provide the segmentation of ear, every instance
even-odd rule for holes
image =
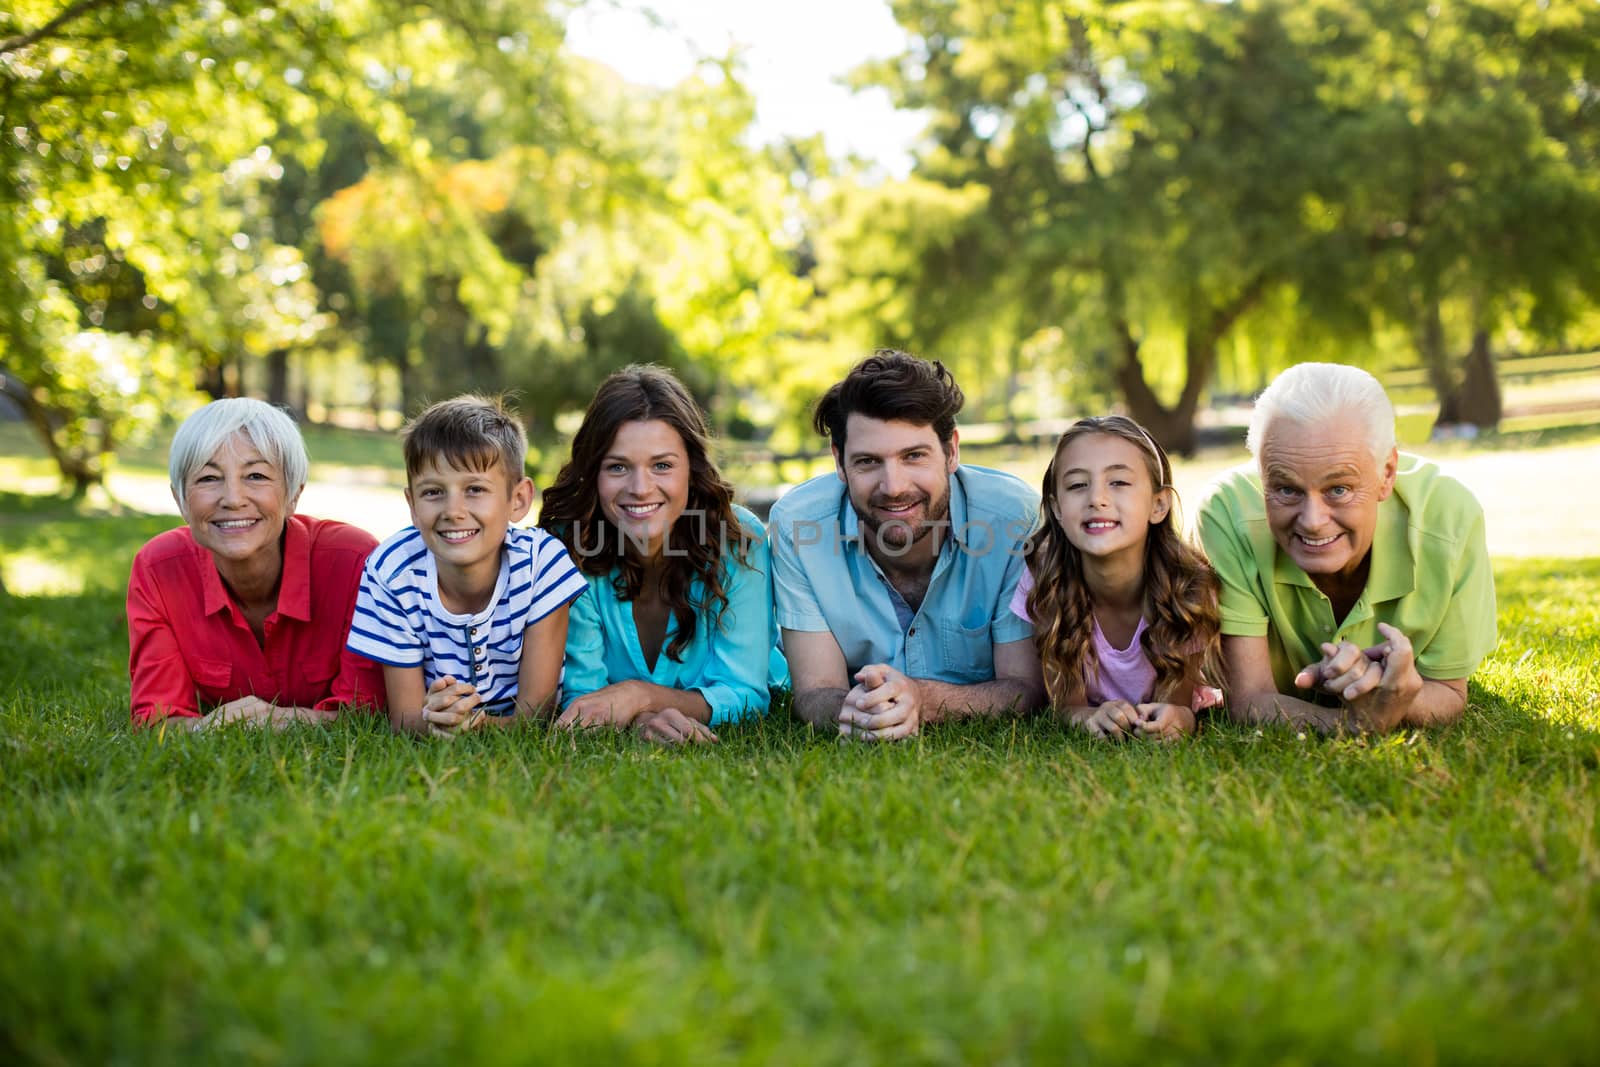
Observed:
[[[177,490],[168,486],[176,506],[177,506],[181,516],[187,521],[187,511],[184,501],[180,496]]]
[[[512,486],[510,501],[510,516],[512,523],[521,522],[527,515],[531,507],[535,491],[534,484],[530,478],[523,476]]]
[[[831,450],[835,463],[836,473],[841,482],[848,482],[843,465],[841,449],[836,445],[832,445]]]
[[[303,485],[286,500],[285,515],[285,519],[294,515],[297,509],[299,500],[304,490]]]
[[[952,429],[949,452],[946,465],[948,473],[954,473],[960,462],[959,453],[959,429]]]
[[[1154,498],[1150,521],[1150,525],[1157,525],[1164,521],[1171,511],[1173,496],[1173,491],[1169,486],[1158,491]]]
[[[1392,448],[1384,464],[1377,496],[1379,502],[1386,500],[1392,492],[1397,474],[1398,458],[1398,447]]]

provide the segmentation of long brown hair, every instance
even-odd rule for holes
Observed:
[[[1055,516],[1057,467],[1069,443],[1084,435],[1103,434],[1128,440],[1139,448],[1154,489],[1172,491],[1170,460],[1157,442],[1136,422],[1122,415],[1083,418],[1064,431],[1043,477],[1040,526],[1032,538],[1025,560],[1035,583],[1026,601],[1051,703],[1060,707],[1077,684],[1086,686],[1099,669],[1093,642],[1093,602],[1084,575],[1082,557]],[[1189,674],[1189,656],[1199,650],[1204,674],[1215,679],[1220,645],[1219,581],[1205,557],[1179,535],[1175,496],[1166,516],[1148,529],[1144,561],[1144,615],[1148,623],[1140,642],[1157,675],[1153,699],[1164,702],[1186,682],[1198,685],[1203,680]]]
[[[720,626],[728,601],[722,577],[722,553],[729,548],[740,565],[746,565],[752,538],[733,511],[733,490],[710,457],[710,433],[703,413],[676,377],[660,367],[634,364],[608,376],[597,391],[572,442],[570,458],[543,496],[539,524],[563,542],[585,576],[615,574],[612,585],[620,598],[630,602],[641,594],[645,576],[644,559],[628,549],[633,542],[603,515],[596,486],[601,464],[620,428],[627,422],[659,420],[671,426],[683,441],[690,468],[688,500],[683,513],[666,536],[674,551],[667,553],[660,590],[677,623],[677,631],[665,651],[676,662],[695,633],[698,614],[708,611],[713,626]],[[704,596],[691,598],[691,586],[698,578]]]

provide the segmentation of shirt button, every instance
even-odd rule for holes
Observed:
[[[917,633],[916,628],[914,626],[908,629],[908,636],[913,636]]]

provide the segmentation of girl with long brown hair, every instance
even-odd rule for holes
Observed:
[[[1169,459],[1156,441],[1134,421],[1119,415],[1081,419],[1063,434],[1043,478],[1041,520],[1026,556],[1027,568],[1011,607],[1017,614],[1032,621],[1050,701],[1059,716],[1099,737],[1139,736],[1166,739],[1194,732],[1197,710],[1220,701],[1221,694],[1203,683],[1219,647],[1218,581],[1206,559],[1179,535]]]
[[[764,527],[751,512],[733,503],[733,491],[710,456],[710,434],[702,412],[679,381],[661,367],[631,366],[609,376],[598,389],[573,440],[570,459],[545,493],[539,524],[564,542],[590,587],[571,608],[559,726],[632,728],[651,740],[673,743],[717,740],[711,726],[768,710],[772,664],[775,638]]]

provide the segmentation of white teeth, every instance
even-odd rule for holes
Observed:
[[[1097,529],[1108,529],[1113,528],[1116,524],[1115,522],[1103,520],[1096,520],[1088,523],[1087,528],[1092,530]]]
[[[1313,547],[1321,547],[1336,541],[1339,535],[1331,535],[1325,538],[1317,539],[1307,538],[1302,535],[1300,539],[1307,545]]]
[[[655,504],[649,505],[622,505],[622,510],[631,515],[644,515],[652,513],[658,509],[661,505]]]
[[[443,540],[454,543],[463,542],[475,536],[476,531],[441,531],[440,536]]]
[[[251,519],[247,520],[242,519],[240,520],[228,520],[218,521],[213,524],[223,529],[238,529],[245,528],[254,524],[256,520]]]

